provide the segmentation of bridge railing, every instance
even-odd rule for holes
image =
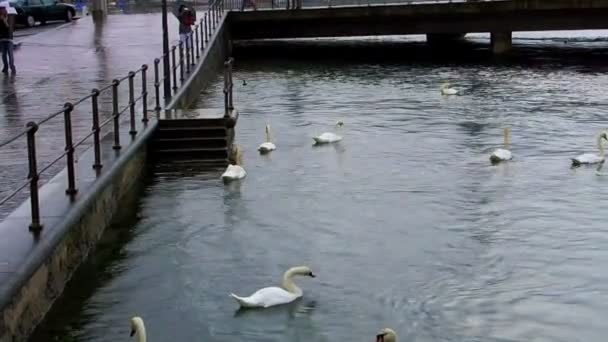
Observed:
[[[105,87],[91,90],[90,94],[74,101],[68,102],[38,122],[30,121],[23,130],[9,138],[0,141],[0,154],[7,146],[21,142],[25,139],[27,143],[28,176],[6,195],[0,198],[0,210],[16,196],[29,187],[31,214],[30,232],[39,232],[43,227],[40,217],[39,189],[42,175],[48,176],[53,171],[52,167],[63,160],[67,169],[67,183],[66,196],[75,196],[78,192],[75,165],[77,160],[76,149],[91,141],[94,154],[93,169],[97,172],[102,171],[102,128],[109,127],[113,136],[112,149],[117,150],[121,149],[120,133],[121,119],[125,113],[129,113],[129,133],[134,139],[137,135],[138,121],[141,121],[140,128],[144,128],[149,119],[148,64],[144,65],[120,78],[115,79]],[[161,86],[167,78],[172,86],[171,92],[176,92],[201,57],[202,53],[207,47],[226,10],[224,0],[213,0],[205,12],[186,39],[170,46],[169,75],[161,75],[161,64],[165,56],[164,54],[154,60],[154,79],[152,83],[155,91],[152,95],[154,106],[153,112],[158,116],[173,94],[161,92]],[[63,118],[65,142],[65,150],[42,168],[39,164],[39,155],[35,146],[40,143],[38,133],[45,128],[46,123],[59,117]],[[90,111],[92,128],[89,133],[76,141],[72,127],[73,114],[78,111]],[[108,117],[99,111],[100,97],[105,94],[110,94],[112,103],[110,117],[100,122],[101,117]],[[128,91],[128,103],[120,102],[120,92],[125,90],[125,83]],[[229,87],[230,92],[229,100],[232,104],[231,81]],[[136,80],[139,86],[136,90]]]
[[[381,6],[386,5],[401,5],[405,4],[410,5],[440,3],[459,3],[485,1],[507,1],[505,0],[245,0],[245,7],[242,0],[231,1],[228,10],[233,11],[241,11],[245,8],[249,9],[251,8],[269,10],[279,10],[324,8],[341,7]],[[255,7],[251,4],[255,2]]]

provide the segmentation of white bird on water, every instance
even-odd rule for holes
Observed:
[[[139,342],[146,342],[146,331],[144,323],[142,318],[136,316],[131,319],[131,328],[130,335],[131,337],[136,336],[136,341]]]
[[[313,138],[316,144],[334,143],[342,140],[342,136],[330,132],[326,132],[322,134]],[[336,124],[336,128],[339,129],[343,126],[343,122],[339,120]]]
[[[449,82],[441,85],[441,91],[442,95],[456,95],[460,92],[456,89],[451,87],[450,83]]]
[[[582,154],[576,157],[571,159],[572,161],[572,166],[579,166],[583,164],[594,164],[603,163],[605,159],[605,154],[603,145],[603,141],[606,140],[608,141],[608,135],[605,130],[598,135],[597,140],[597,146],[600,154],[586,153]]]
[[[230,164],[222,175],[221,177],[224,182],[227,183],[234,180],[238,180],[244,178],[247,174],[243,167],[242,168],[243,162],[241,149],[236,145],[233,152],[235,155],[235,164]]]
[[[267,124],[265,129],[266,133],[266,142],[262,143],[258,148],[258,150],[261,154],[265,154],[270,152],[276,149],[276,148],[275,144],[271,142],[270,133],[270,126],[271,125]]]
[[[303,293],[301,289],[295,285],[292,278],[295,276],[308,276],[314,278],[315,276],[310,268],[306,266],[297,266],[291,268],[284,273],[282,287],[266,287],[257,291],[248,297],[240,297],[231,292],[230,296],[236,300],[242,308],[267,308],[272,306],[290,303],[296,299],[302,297]]]
[[[389,328],[383,328],[376,336],[376,342],[397,342],[397,335],[395,331]]]
[[[494,150],[490,157],[490,161],[493,163],[498,163],[502,161],[512,160],[512,153],[508,150],[509,140],[509,135],[510,131],[509,128],[504,128],[503,132],[504,138],[504,149],[500,148]]]

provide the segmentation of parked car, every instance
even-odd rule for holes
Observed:
[[[37,21],[44,25],[48,21],[59,20],[63,20],[67,22],[71,22],[76,12],[74,5],[61,3],[56,0],[10,0],[10,5],[15,8],[17,12],[16,23],[30,27],[34,26]]]

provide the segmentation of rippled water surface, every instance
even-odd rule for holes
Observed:
[[[249,176],[239,184],[224,186],[218,178],[223,170],[176,170],[156,165],[141,188],[145,195],[133,204],[125,219],[108,232],[107,241],[76,277],[68,292],[32,341],[128,341],[129,317],[140,314],[146,321],[149,341],[372,341],[377,330],[386,326],[396,329],[402,341],[604,341],[608,328],[604,321],[608,310],[608,225],[604,222],[608,179],[593,168],[570,169],[570,157],[583,152],[596,152],[595,135],[606,126],[606,71],[591,37],[587,46],[569,51],[559,39],[521,50],[520,60],[512,63],[489,60],[468,63],[426,62],[412,58],[387,62],[240,58],[236,72],[235,100],[241,112],[236,140],[245,149],[244,164]],[[260,287],[277,284],[288,267],[301,264],[312,266],[318,278],[299,280],[305,297],[294,304],[262,311],[240,312],[228,293],[248,295]],[[510,126],[514,161],[493,167],[487,159],[493,149],[502,146],[502,129]],[[342,143],[314,148],[310,137],[332,129],[337,119],[344,122]],[[264,140],[264,123],[271,123],[278,149],[269,156],[259,156],[255,147]],[[221,105],[221,79],[201,98],[200,107]],[[447,79],[464,91],[463,96],[441,97],[438,86]]]

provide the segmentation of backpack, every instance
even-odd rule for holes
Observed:
[[[190,26],[195,24],[195,17],[193,12],[187,9],[185,9],[183,13],[183,23],[186,25]]]

